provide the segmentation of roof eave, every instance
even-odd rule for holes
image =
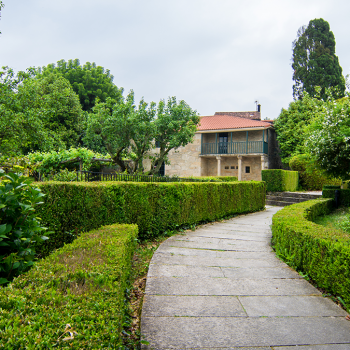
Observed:
[[[269,129],[273,129],[273,126],[271,125],[264,127],[252,127],[246,128],[248,127],[243,128],[239,128],[223,129],[215,129],[201,130],[197,130],[196,133],[204,133],[223,132],[230,132],[241,131],[264,130]]]

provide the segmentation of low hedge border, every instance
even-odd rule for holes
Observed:
[[[266,182],[266,188],[267,192],[272,192],[297,191],[298,187],[299,176],[297,171],[288,171],[280,169],[268,169],[266,170],[262,170],[262,181]]]
[[[238,181],[238,178],[233,176],[204,176],[198,177],[194,176],[189,178],[195,180],[198,182],[233,182]]]
[[[206,221],[213,221],[224,217],[265,209],[265,184],[261,182],[252,182],[190,183],[140,183],[128,182],[70,183],[50,182],[38,184],[42,192],[46,194],[45,203],[38,208],[37,215],[42,218],[42,224],[55,232],[49,236],[50,239],[36,249],[43,257],[54,249],[72,241],[81,232],[85,232],[102,226],[116,223],[137,224],[139,229],[139,236],[141,240],[155,237],[167,230],[172,230],[184,225],[191,225]]]
[[[333,200],[329,199],[318,199],[296,204],[286,207],[275,214],[272,221],[272,244],[277,254],[289,265],[299,271],[307,275],[320,287],[336,296],[341,297],[347,307],[350,308],[350,235],[318,225],[311,221],[317,216],[327,214],[332,210],[333,204]]]
[[[71,244],[65,246],[39,262],[27,273],[17,278],[5,288],[0,288],[0,348],[5,349],[49,349],[56,347],[63,349],[86,349],[117,348],[121,343],[121,335],[125,310],[125,291],[130,270],[132,257],[135,248],[137,236],[137,225],[111,225],[83,234]]]
[[[338,190],[340,191],[340,205],[349,207],[350,205],[350,189],[340,189],[339,185],[337,188],[330,188],[330,186],[328,186],[323,188],[322,195],[323,198],[330,198],[335,199],[335,191]]]

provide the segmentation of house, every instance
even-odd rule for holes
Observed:
[[[261,170],[268,169],[280,168],[280,161],[278,155],[276,136],[273,126],[273,121],[269,120],[261,120],[260,104],[258,110],[251,112],[217,112],[212,116],[205,116],[201,117],[199,126],[192,143],[171,151],[169,154],[170,165],[165,165],[165,175],[186,177],[193,176],[235,176],[240,180],[261,180]]]

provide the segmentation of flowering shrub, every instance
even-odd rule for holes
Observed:
[[[334,177],[339,177],[343,179],[350,179],[350,169],[349,165],[350,153],[350,104],[349,97],[337,101],[331,98],[326,102],[318,106],[315,117],[307,129],[308,137],[305,144],[307,150],[316,160],[320,167],[326,171],[330,175]]]

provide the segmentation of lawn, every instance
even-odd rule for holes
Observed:
[[[325,227],[331,228],[343,231],[343,232],[350,233],[350,208],[346,207],[340,207],[331,213],[327,215],[317,217],[314,222]]]

